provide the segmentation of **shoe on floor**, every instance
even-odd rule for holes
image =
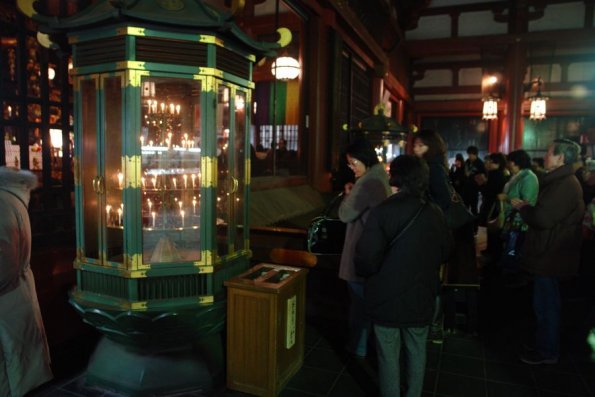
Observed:
[[[549,358],[542,356],[538,351],[532,350],[534,351],[527,351],[520,355],[520,360],[525,363],[531,365],[550,364],[558,364],[558,357],[553,357]]]
[[[435,344],[443,344],[444,338],[444,334],[443,330],[441,326],[431,326],[430,331],[428,335],[428,340]]]

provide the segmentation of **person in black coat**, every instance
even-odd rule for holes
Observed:
[[[498,194],[502,193],[505,185],[508,179],[507,170],[507,160],[505,154],[499,153],[492,153],[488,155],[488,162],[485,164],[487,172],[487,178],[479,177],[478,180],[479,188],[482,195],[482,202],[479,214],[479,221],[480,225],[485,226],[489,212],[496,201]]]
[[[479,214],[479,225],[486,226],[493,206],[498,206],[497,197],[503,191],[505,185],[509,178],[507,168],[507,160],[504,154],[497,152],[488,155],[488,159],[485,164],[487,172],[487,178],[478,178],[479,186],[482,197],[482,202]],[[481,253],[488,262],[494,262],[498,260],[501,254],[502,246],[500,238],[500,232],[495,233],[487,230],[487,244],[486,249]],[[492,217],[496,216],[498,212],[493,212]]]
[[[465,203],[474,215],[478,215],[479,191],[479,186],[478,181],[482,179],[482,173],[485,178],[486,171],[484,162],[478,157],[478,148],[474,146],[469,146],[467,149],[468,158],[465,162],[465,172],[468,179],[463,196],[463,199]],[[477,230],[477,224],[476,226],[476,232]]]
[[[426,343],[429,327],[433,319],[435,298],[439,288],[439,267],[447,259],[451,245],[451,237],[443,214],[439,207],[426,199],[429,176],[429,168],[424,160],[411,156],[404,155],[396,158],[390,165],[390,185],[397,187],[397,193],[391,196],[378,206],[371,210],[363,232],[356,246],[355,257],[356,272],[365,278],[365,306],[373,322],[377,348],[381,396],[399,396],[400,378],[399,363],[400,345],[404,345],[407,369],[407,396],[420,396],[422,391],[426,356]]]
[[[465,169],[464,165],[465,161],[461,153],[456,153],[454,164],[451,167],[449,173],[449,178],[455,190],[461,195],[464,193],[466,184],[467,182],[467,178],[465,173]]]
[[[429,167],[429,185],[428,190],[430,199],[435,203],[446,213],[453,204],[453,188],[449,182],[446,156],[447,152],[446,144],[440,135],[435,130],[423,130],[416,134],[413,151],[416,156],[425,159]],[[477,269],[474,234],[474,224],[471,222],[455,230],[451,230],[455,242],[451,255],[448,259],[443,282],[445,284],[479,285],[479,274]],[[435,322],[433,326],[430,339],[435,343],[442,343],[442,328],[455,329],[456,305],[453,289],[445,289],[440,294],[436,305]],[[470,309],[468,317],[468,323],[470,330],[477,326],[477,315],[474,309]],[[476,299],[472,292],[468,292],[468,306],[472,308],[476,307]],[[442,320],[440,309],[445,314]]]

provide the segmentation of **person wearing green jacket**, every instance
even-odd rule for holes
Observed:
[[[538,179],[531,168],[531,160],[529,155],[523,150],[517,150],[512,152],[508,156],[508,168],[512,175],[511,179],[505,184],[504,193],[498,195],[498,199],[503,200],[505,216],[506,217],[503,250],[499,259],[499,264],[507,276],[506,285],[510,287],[525,285],[525,279],[516,277],[520,269],[519,254],[524,241],[528,226],[522,219],[518,210],[512,206],[511,201],[516,200],[521,200],[531,205],[535,205],[538,196],[539,186]]]

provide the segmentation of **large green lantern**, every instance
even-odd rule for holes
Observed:
[[[77,233],[76,284],[70,300],[82,317],[105,335],[90,362],[86,381],[134,395],[211,388],[214,379],[222,375],[222,332],[225,321],[225,294],[223,282],[247,269],[250,256],[247,213],[250,181],[249,136],[253,65],[259,57],[272,55],[283,43],[259,43],[244,35],[226,14],[196,0],[115,1],[99,0],[78,14],[61,19],[32,15],[50,35],[66,33],[73,52],[73,70],[76,155],[74,165]]]

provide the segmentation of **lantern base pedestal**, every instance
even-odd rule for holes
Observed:
[[[153,351],[133,349],[103,337],[97,346],[90,360],[86,374],[86,384],[89,386],[118,392],[128,396],[154,396],[186,392],[209,393],[213,388],[218,386],[217,380],[222,383],[224,378],[223,367],[223,348],[220,335],[215,335],[194,347],[189,346],[185,349],[181,349],[161,351]]]

